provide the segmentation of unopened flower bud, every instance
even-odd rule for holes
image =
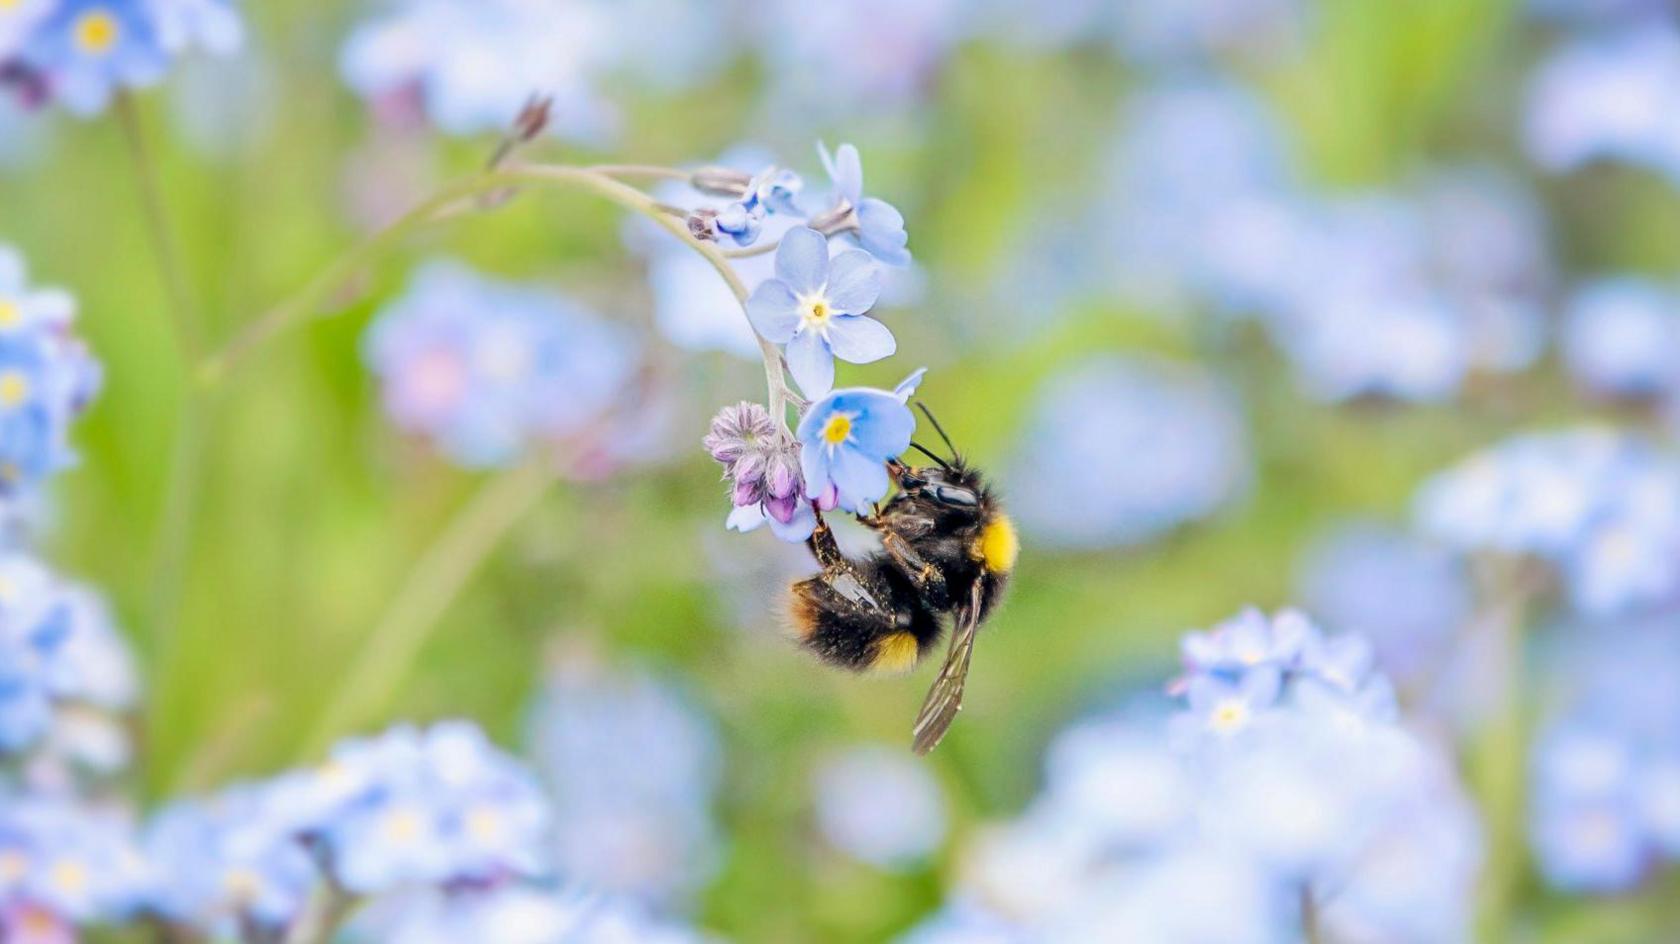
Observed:
[[[534,94],[524,105],[515,120],[512,134],[515,139],[522,142],[529,142],[538,137],[548,125],[553,101],[552,96]]]
[[[772,454],[769,460],[765,477],[767,492],[773,498],[797,497],[803,493],[804,485],[797,455],[789,449],[781,449]]]
[[[743,401],[735,405],[722,408],[712,419],[708,433],[702,440],[702,445],[715,460],[725,465],[727,473],[733,474],[735,464],[745,452],[757,449],[774,435],[774,424],[765,408],[758,404]]]
[[[765,476],[767,469],[766,456],[762,451],[749,449],[741,454],[733,464],[729,474],[738,482],[747,481],[754,482],[761,492],[765,485]]]
[[[764,509],[767,514],[782,524],[787,524],[791,522],[797,513],[801,499],[797,496],[788,496],[783,498],[769,498],[764,501]]]
[[[838,488],[832,481],[814,500],[821,511],[829,511],[838,506]]]
[[[718,241],[717,210],[703,208],[692,212],[686,219],[686,224],[690,233],[695,239],[703,241]]]
[[[764,500],[765,494],[763,478],[739,478],[735,480],[732,496],[732,503],[738,507],[756,504]]]

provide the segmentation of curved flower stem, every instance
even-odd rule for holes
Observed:
[[[591,166],[592,171],[609,176],[625,178],[647,178],[665,180],[688,181],[691,177],[691,172],[675,168],[656,165],[628,164],[600,164]]]
[[[323,880],[316,887],[305,906],[304,911],[297,917],[284,937],[283,944],[328,944],[356,904],[356,899],[329,880]]]
[[[321,715],[305,746],[310,755],[320,754],[335,735],[379,712],[414,660],[428,632],[510,528],[523,519],[563,471],[560,465],[545,455],[507,471],[486,485],[452,520],[417,561],[371,631],[357,656],[345,671],[336,696]]]
[[[704,257],[725,281],[745,311],[748,291],[719,247],[695,238],[688,230],[685,222],[660,211],[660,204],[647,194],[612,177],[607,170],[651,172],[655,169],[633,165],[604,165],[589,167],[565,165],[513,164],[474,176],[446,188],[341,257],[307,285],[299,294],[266,313],[200,366],[200,378],[206,383],[217,383],[244,356],[282,332],[315,315],[352,276],[422,226],[458,213],[476,196],[513,186],[530,185],[580,187],[644,216]],[[778,350],[755,332],[766,372],[770,411],[785,430],[788,393]],[[674,169],[661,169],[662,174],[688,176]]]
[[[139,114],[131,93],[123,89],[115,97],[115,112],[131,157],[152,247],[169,301],[171,322],[183,362],[190,363],[199,350],[199,318],[168,223],[158,170],[145,136]]]

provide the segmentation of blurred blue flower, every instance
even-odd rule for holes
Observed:
[[[868,388],[848,388],[833,391],[811,405],[801,419],[796,433],[801,445],[801,461],[808,497],[820,498],[833,487],[839,507],[855,512],[885,497],[890,483],[885,463],[907,450],[917,422],[906,404],[920,378],[920,370],[892,392]]]
[[[1564,45],[1540,65],[1531,81],[1525,132],[1529,154],[1546,169],[1568,172],[1596,160],[1611,160],[1648,168],[1680,180],[1680,33],[1672,23],[1646,18],[1619,28],[1592,31]]]
[[[1665,286],[1641,279],[1624,277],[1597,280],[1580,287],[1569,300],[1563,352],[1570,372],[1587,390],[1603,395],[1629,397],[1667,396],[1680,387],[1680,294]]]
[[[884,358],[897,350],[892,333],[880,322],[864,313],[873,307],[881,291],[876,264],[868,253],[855,250],[843,251],[830,260],[828,238],[808,227],[798,227],[784,234],[776,254],[776,277],[757,285],[747,303],[747,313],[756,331],[768,341],[784,345],[789,372],[808,397],[820,397],[832,390],[835,358],[862,365]]]
[[[404,0],[387,14],[357,26],[346,39],[340,55],[340,70],[348,86],[375,105],[414,96],[431,122],[450,135],[507,130],[533,94],[551,99],[549,130],[572,140],[600,141],[613,131],[618,116],[595,87],[596,76],[616,55],[609,9],[591,4],[532,0]]]
[[[1299,564],[1297,582],[1303,603],[1328,627],[1365,636],[1375,645],[1379,663],[1385,671],[1403,681],[1416,678],[1427,669],[1439,666],[1455,634],[1471,616],[1472,590],[1466,567],[1456,555],[1392,529],[1364,521],[1341,525],[1314,540]]]
[[[135,700],[138,686],[130,652],[112,625],[103,603],[89,590],[63,581],[33,558],[21,552],[0,552],[0,757],[36,747],[59,725],[70,722],[73,727],[60,733],[56,760],[107,771],[126,761],[126,738],[113,723],[104,732],[118,740],[91,744],[68,736],[89,731],[93,715],[111,716],[129,709]]]
[[[719,835],[713,812],[721,774],[720,737],[712,718],[668,682],[643,670],[614,671],[581,656],[566,658],[553,668],[527,719],[529,751],[549,796],[553,819],[552,848],[556,873],[576,887],[621,896],[656,908],[680,905],[702,886],[719,861]]]
[[[489,279],[455,262],[432,262],[416,272],[406,293],[382,309],[363,339],[364,358],[381,381],[385,407],[399,427],[429,436],[453,459],[472,468],[505,464],[536,443],[561,442],[584,433],[614,407],[634,375],[638,354],[631,332],[548,290]]]
[[[502,885],[489,888],[461,888],[442,891],[422,890],[378,899],[356,916],[347,934],[351,940],[382,944],[457,944],[468,941],[506,944],[701,944],[709,938],[685,927],[655,918],[633,901],[527,885]]]
[[[1158,68],[1213,55],[1232,53],[1270,59],[1295,50],[1307,37],[1311,5],[1297,0],[1138,0],[1113,6],[1115,41],[1126,56],[1143,64]]]
[[[320,837],[337,880],[346,888],[362,894],[383,891],[407,884],[433,884],[547,874],[549,858],[542,839],[550,825],[548,805],[535,779],[517,761],[495,748],[474,725],[464,722],[444,722],[423,731],[402,725],[372,739],[347,741],[335,748],[327,767],[317,773],[323,790],[333,794],[347,777],[359,786],[343,798],[322,822],[300,824],[307,833]]]
[[[244,44],[244,25],[234,0],[143,0],[150,10],[160,44],[171,53],[178,53],[195,45],[213,54],[224,56],[238,52]]]
[[[1083,723],[1058,736],[1048,755],[1045,789],[1019,818],[984,831],[973,843],[945,909],[905,941],[1000,940],[1292,941],[1301,938],[1303,898],[1311,902],[1320,934],[1332,940],[1467,941],[1481,842],[1472,807],[1455,777],[1451,752],[1400,725],[1392,711],[1349,712],[1346,703],[1319,697],[1327,689],[1351,683],[1358,692],[1389,692],[1387,679],[1366,669],[1369,645],[1347,636],[1325,637],[1300,613],[1285,611],[1272,617],[1246,613],[1197,638],[1185,650],[1215,653],[1177,689],[1190,693],[1191,705],[1173,721],[1145,708]],[[1224,705],[1240,706],[1244,723],[1206,725]]]
[[[148,0],[64,0],[37,28],[21,50],[25,62],[45,76],[54,98],[76,113],[89,116],[103,110],[118,89],[148,86],[163,78],[171,53],[164,47]]]
[[[827,117],[871,117],[915,104],[928,91],[937,70],[961,38],[965,25],[965,5],[957,0],[858,0],[850,3],[813,5],[792,0],[777,0],[753,17],[758,49],[768,65],[771,107],[778,123],[801,121],[811,125]]]
[[[863,197],[861,160],[856,147],[844,142],[833,155],[819,142],[819,153],[833,186],[830,208],[821,215],[835,220],[832,225],[854,237],[861,248],[883,264],[905,267],[911,263],[903,216],[895,207],[876,197]]]
[[[1582,632],[1562,635],[1550,654],[1540,678],[1552,687],[1554,709],[1537,736],[1532,757],[1530,819],[1531,839],[1540,870],[1550,884],[1566,891],[1604,893],[1629,891],[1649,876],[1660,861],[1680,858],[1676,829],[1680,824],[1680,752],[1672,736],[1680,716],[1680,637],[1675,637],[1676,615],[1672,612],[1633,623],[1587,625]]]
[[[1536,556],[1554,564],[1575,607],[1583,613],[1606,616],[1661,604],[1680,596],[1680,460],[1641,438],[1604,429],[1586,428],[1553,433],[1516,436],[1492,447],[1433,477],[1421,488],[1415,502],[1416,516],[1425,533],[1460,550]]]
[[[946,834],[946,810],[940,787],[923,761],[903,751],[879,746],[859,746],[832,753],[820,761],[812,775],[816,814],[819,827],[829,843],[857,860],[888,870],[908,869],[926,861],[939,847]]]
[[[234,786],[204,800],[176,800],[157,813],[147,826],[143,842],[154,880],[150,905],[171,920],[213,934],[230,934],[242,927],[283,929],[299,914],[318,880],[318,866],[291,823],[276,814],[269,783]]]
[[[1112,355],[1096,355],[1068,364],[1037,393],[1021,439],[1008,466],[1011,507],[1023,530],[1043,546],[1080,550],[1145,542],[1185,523],[1214,514],[1243,492],[1250,475],[1243,419],[1229,390],[1198,370],[1165,361]]]
[[[80,340],[70,332],[76,306],[70,296],[60,290],[31,288],[20,254],[0,244],[0,504],[40,484],[45,477],[74,463],[75,455],[69,445],[69,424],[87,405],[100,385],[100,369]]]
[[[117,921],[132,916],[144,898],[147,877],[145,864],[135,845],[132,823],[119,810],[80,803],[63,797],[17,792],[0,786],[0,908],[34,906],[69,924],[82,925]]]

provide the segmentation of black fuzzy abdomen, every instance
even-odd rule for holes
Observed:
[[[906,671],[936,643],[942,630],[937,616],[927,608],[909,581],[882,558],[873,558],[860,562],[856,574],[859,586],[845,583],[845,576],[821,575],[794,584],[791,590],[792,622],[802,645],[826,663],[853,671]]]

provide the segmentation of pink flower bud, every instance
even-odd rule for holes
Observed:
[[[784,450],[774,453],[770,458],[766,475],[767,493],[774,498],[783,498],[800,495],[803,491],[803,481],[797,456],[790,451]]]
[[[789,524],[796,515],[801,499],[797,496],[788,496],[781,498],[770,498],[765,501],[764,506],[765,512],[777,521],[783,524]]]

